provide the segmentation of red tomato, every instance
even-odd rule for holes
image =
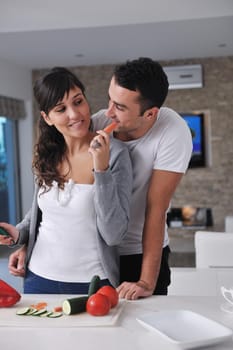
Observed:
[[[99,294],[101,294],[107,296],[109,299],[111,304],[111,308],[115,307],[118,303],[119,299],[119,297],[118,293],[115,288],[106,285],[106,286],[101,287],[97,292]]]
[[[111,306],[110,300],[104,295],[95,293],[89,297],[86,306],[86,311],[90,314],[94,316],[103,316],[109,313]]]

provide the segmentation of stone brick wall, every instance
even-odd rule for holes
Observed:
[[[195,64],[201,64],[203,68],[204,80],[204,87],[196,89],[171,90],[167,99],[165,105],[174,109],[179,112],[190,112],[198,110],[208,110],[210,114],[212,139],[211,137],[212,163],[211,167],[203,168],[189,169],[183,178],[174,196],[172,204],[175,208],[187,204],[199,207],[208,207],[212,208],[213,212],[214,225],[213,230],[224,231],[224,220],[226,215],[233,215],[233,102],[233,57],[227,57],[225,58],[217,58],[199,59],[181,60],[161,62],[163,66]],[[113,65],[103,65],[97,66],[67,67],[77,74],[86,87],[86,94],[91,106],[93,112],[105,107],[108,101],[108,86],[113,70]],[[33,79],[34,79],[43,71],[33,71]],[[35,111],[35,116],[38,115]]]

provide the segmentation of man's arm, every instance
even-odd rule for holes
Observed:
[[[140,297],[144,297],[152,295],[156,285],[160,269],[160,265],[164,238],[164,231],[166,218],[166,214],[170,201],[175,190],[181,179],[183,174],[174,172],[158,170],[154,170],[152,173],[147,196],[147,201],[145,218],[142,243],[143,245],[143,257],[141,273],[139,281],[135,283],[131,282],[123,282],[118,288],[119,296],[128,299],[137,299]]]

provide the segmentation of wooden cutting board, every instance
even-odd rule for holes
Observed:
[[[72,315],[64,315],[58,318],[54,318],[22,315],[21,317],[15,313],[20,309],[42,301],[47,303],[47,309],[52,311],[55,306],[61,306],[63,301],[68,298],[72,298],[76,296],[70,294],[69,296],[63,295],[22,295],[21,300],[17,304],[12,307],[6,308],[0,308],[0,326],[11,327],[34,327],[38,328],[43,327],[47,328],[50,327],[98,327],[114,326],[119,316],[122,311],[125,302],[122,299],[119,303],[115,308],[111,309],[108,315],[104,316],[92,316],[85,312],[80,314]]]

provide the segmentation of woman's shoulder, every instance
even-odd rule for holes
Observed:
[[[112,135],[111,134],[110,142],[110,146],[111,150],[114,150],[115,148],[116,151],[127,150],[128,153],[128,148],[126,144],[123,142],[117,139]]]

